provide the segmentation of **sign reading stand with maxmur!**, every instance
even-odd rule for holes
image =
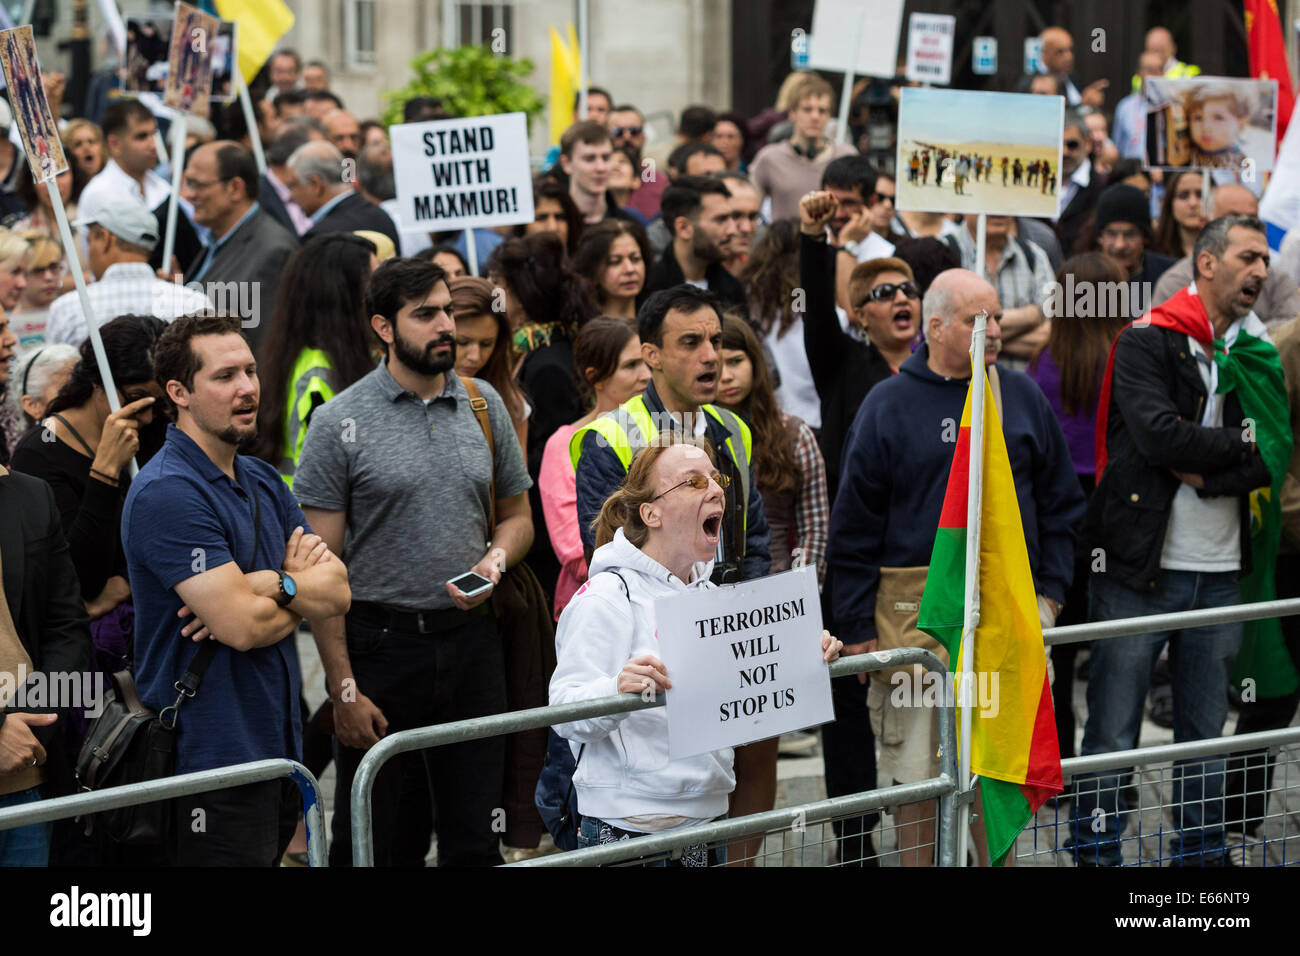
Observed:
[[[533,222],[534,212],[525,113],[512,113],[488,116],[397,125],[389,129],[394,161],[395,182],[403,231],[435,232]]]

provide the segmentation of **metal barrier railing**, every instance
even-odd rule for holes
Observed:
[[[44,800],[16,807],[0,809],[0,830],[76,817],[81,815],[289,777],[302,791],[308,843],[309,866],[322,867],[326,865],[326,848],[323,809],[319,784],[315,776],[300,763],[287,759],[268,759],[138,783]]]
[[[1144,616],[1050,628],[1043,631],[1045,644],[1050,646],[1160,631],[1290,616],[1300,614],[1300,598],[1227,606]]]
[[[1175,788],[1211,774],[1228,779],[1234,773],[1253,771],[1262,777],[1272,762],[1273,782],[1253,790],[1244,775],[1235,789],[1211,801],[1223,808],[1222,818],[1214,823],[1213,845],[1236,845],[1238,858],[1233,865],[1300,864],[1300,818],[1300,799],[1293,806],[1292,795],[1300,798],[1300,727],[1291,728],[1162,745],[1062,760],[1067,792],[1044,805],[1017,842],[1015,859],[1034,865],[1064,865],[1076,855],[1068,843],[1072,818],[1078,811],[1074,803],[1076,780],[1080,794],[1094,804],[1101,793],[1130,792],[1134,798],[1123,812],[1132,824],[1128,833],[1116,837],[1121,865],[1160,865],[1177,860],[1177,854],[1166,852],[1166,838],[1181,834],[1178,826],[1181,803],[1173,798]],[[1197,843],[1206,828],[1188,828]],[[1207,862],[1204,851],[1194,856],[1197,866]],[[1247,797],[1258,798],[1255,810],[1248,809]],[[1115,833],[1118,820],[1104,821]],[[1233,836],[1229,840],[1219,836],[1220,829]],[[1087,847],[1078,851],[1087,863]],[[1229,809],[1239,802],[1239,814]],[[1110,777],[1093,777],[1111,771]]]
[[[597,717],[632,712],[664,705],[663,694],[648,701],[635,694],[623,694],[590,701],[531,709],[398,732],[385,737],[365,754],[358,767],[351,790],[351,823],[354,866],[374,866],[372,791],[377,774],[388,760],[401,753]],[[945,705],[938,708],[941,776],[925,781],[867,792],[674,831],[670,838],[679,843],[683,836],[692,837],[697,828],[717,835],[704,838],[710,840],[760,831],[775,823],[788,824],[794,812],[815,813],[817,821],[845,813],[843,801],[857,801],[866,810],[938,798],[939,814],[937,834],[940,866],[956,865],[956,731],[953,707]],[[903,648],[841,659],[829,665],[832,678],[915,664],[946,678],[947,668],[932,652],[919,648]],[[528,865],[582,865],[621,857],[617,848],[596,847],[531,861]],[[632,856],[642,856],[652,845],[639,840]]]

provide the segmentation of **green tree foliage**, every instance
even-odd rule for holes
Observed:
[[[438,48],[425,53],[411,61],[415,76],[403,89],[385,93],[388,104],[381,119],[385,126],[402,122],[402,108],[406,101],[417,96],[437,97],[452,116],[464,117],[516,112],[525,112],[529,124],[544,108],[543,99],[523,80],[534,72],[534,64],[528,59],[517,59],[492,53],[486,46],[463,46],[453,49]]]

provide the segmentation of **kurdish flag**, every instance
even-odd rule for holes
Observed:
[[[580,52],[574,25],[569,24],[567,30],[568,40],[567,44],[555,27],[550,28],[551,52],[550,117],[550,141],[558,144],[564,132],[575,120],[574,100],[582,84]]]
[[[986,836],[991,858],[1000,867],[1020,831],[1049,797],[1063,791],[1062,772],[1036,596],[1009,459],[990,388],[982,369],[978,377],[985,389],[985,415],[979,569],[979,623],[974,634],[972,663],[960,660],[965,594],[968,498],[971,460],[972,387],[968,394],[919,613],[918,627],[942,643],[949,652],[950,672],[997,673],[997,707],[972,712],[970,771],[980,776]]]

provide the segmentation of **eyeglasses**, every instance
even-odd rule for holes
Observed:
[[[893,299],[898,291],[902,291],[908,298],[920,298],[919,288],[914,282],[909,280],[900,284],[884,283],[871,289],[863,301],[858,305],[865,305],[867,301],[888,301]]]
[[[623,135],[638,136],[643,132],[643,126],[627,126],[626,127],[616,126],[610,127],[610,133],[612,137],[616,138]]]
[[[1068,150],[1073,151],[1079,149],[1083,142],[1079,139],[1070,138],[1072,139],[1065,139],[1063,142],[1064,147]]]
[[[183,182],[184,188],[193,191],[203,190],[219,183],[227,182],[229,178],[220,178],[206,182],[194,179],[190,177],[184,177]]]
[[[707,489],[711,480],[725,490],[729,486],[731,479],[715,470],[708,475],[698,474],[693,475],[650,500],[654,501],[683,486],[689,485],[696,490],[703,491]]]

